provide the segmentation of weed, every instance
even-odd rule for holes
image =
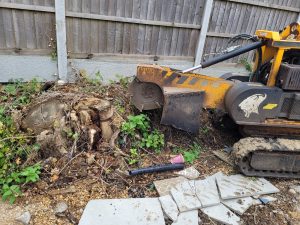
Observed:
[[[87,93],[95,92],[99,93],[103,93],[105,90],[105,86],[101,84],[103,84],[103,77],[99,71],[95,73],[94,77],[89,76],[87,72],[84,70],[80,70],[80,80],[83,84],[82,92]]]
[[[150,128],[150,120],[146,115],[142,114],[139,115],[135,116],[130,115],[129,117],[128,115],[128,120],[122,124],[121,129],[122,132],[128,135],[133,136],[134,136],[136,132],[140,131],[143,135],[143,137],[145,133],[145,136]]]
[[[0,106],[0,194],[3,200],[9,200],[10,204],[14,202],[16,198],[22,194],[21,189],[21,185],[37,181],[39,179],[40,169],[41,169],[39,165],[29,166],[25,167],[21,164],[26,161],[29,154],[39,150],[39,145],[33,143],[32,136],[26,136],[16,129],[15,125],[11,116],[11,110],[19,107],[28,104],[31,100],[40,90],[40,83],[35,79],[27,83],[23,83],[19,80],[13,83],[8,84],[2,88],[1,93],[2,96]]]
[[[121,129],[123,135],[128,135],[131,141],[131,147],[137,149],[141,148],[145,148],[153,150],[157,153],[159,153],[163,147],[165,143],[164,140],[164,135],[157,130],[151,131],[150,128],[150,121],[149,117],[143,114],[139,114],[141,115],[132,116],[128,116],[128,120],[122,124]]]
[[[99,70],[95,73],[94,77],[90,77],[86,71],[84,70],[80,70],[80,75],[84,82],[85,82],[90,85],[97,86],[98,86],[102,85],[103,79],[103,77]]]
[[[155,150],[156,153],[159,153],[164,145],[164,134],[160,133],[158,130],[154,130],[152,133],[148,134],[145,135],[142,139],[141,143],[141,147],[144,147]]]
[[[113,103],[116,109],[120,114],[124,114],[126,110],[126,109],[123,102],[121,102],[123,101],[119,99],[115,99]]]
[[[115,77],[116,77],[116,80],[109,80],[110,85],[111,84],[115,84],[118,83],[124,88],[128,88],[128,86],[131,80],[131,77],[126,77],[122,75],[117,74]]]
[[[138,163],[140,159],[140,155],[138,151],[139,150],[135,148],[131,148],[130,151],[130,158],[128,160],[129,165],[132,165]]]
[[[13,103],[9,106],[13,108],[13,109],[28,104],[33,96],[31,96],[39,92],[41,87],[40,82],[35,78],[28,82],[22,82],[22,80],[16,80],[9,84],[5,85],[2,91],[3,95],[0,99],[5,102],[9,100]]]
[[[5,86],[4,89],[4,90],[8,96],[15,96],[17,93],[17,84],[9,84]]]
[[[245,69],[250,72],[252,72],[252,67],[251,63],[248,62],[246,58],[242,58],[239,62],[240,63],[243,65],[244,65]]]
[[[96,85],[101,85],[103,81],[103,77],[101,73],[99,72],[101,71],[97,71],[95,74],[95,78],[90,80],[92,81],[91,82]]]
[[[64,131],[67,137],[70,138],[74,140],[78,140],[79,136],[79,133],[78,132],[74,132],[70,129],[65,129]]]
[[[181,148],[175,148],[174,151],[176,153],[182,153],[184,158],[185,162],[189,164],[193,164],[195,160],[197,160],[198,159],[200,154],[202,150],[202,147],[198,144],[195,142],[194,141],[193,145],[189,146],[189,149]]]
[[[121,75],[116,75],[116,77],[118,80],[120,84],[123,88],[127,88],[130,81],[130,77],[126,77]]]
[[[22,195],[21,189],[20,188],[20,184],[30,183],[31,182],[35,182],[39,180],[40,169],[41,169],[39,164],[35,164],[37,165],[27,167],[19,172],[13,172],[8,176],[4,179],[0,177],[0,185],[2,185],[2,191],[1,189],[2,199],[4,201],[8,200],[11,204],[15,201],[17,197]]]

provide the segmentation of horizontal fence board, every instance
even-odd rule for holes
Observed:
[[[281,2],[281,4],[275,4],[270,1],[264,2],[256,0],[222,0],[224,1],[228,1],[236,3],[240,3],[246,5],[251,5],[258,6],[262,7],[275,9],[279,9],[291,12],[300,12],[300,10],[299,8],[295,8],[298,7],[299,5],[299,1],[297,1],[297,0],[293,2],[293,5],[297,6],[295,7],[288,6],[284,4],[284,2],[287,3],[288,1],[286,0]]]

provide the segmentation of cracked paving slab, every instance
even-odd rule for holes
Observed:
[[[227,200],[223,200],[222,203],[223,204],[234,212],[238,214],[239,215],[243,215],[254,203],[254,199],[251,197],[246,197],[244,198],[233,199]]]
[[[202,205],[202,207],[207,207],[217,205],[221,202],[220,201],[218,189],[216,183],[216,177],[223,176],[223,174],[221,173],[217,173],[203,180],[196,180],[195,183],[196,194]]]
[[[79,225],[97,225],[101,224],[110,225],[129,225],[165,225],[164,215],[158,198],[136,198],[132,199],[114,199],[92,200],[88,203],[86,207],[80,220]]]
[[[220,193],[221,199],[225,200],[227,199],[231,199],[245,197],[249,197],[257,195],[262,195],[275,193],[279,192],[279,189],[277,188],[264,178],[253,178],[242,176],[244,175],[237,175],[225,176],[221,176],[216,178],[218,187]]]
[[[180,213],[176,222],[173,222],[172,225],[198,225],[199,223],[198,210],[191,210],[193,211],[184,212]]]
[[[172,188],[173,188],[178,184],[183,182],[188,181],[185,177],[180,177],[182,176],[168,179],[154,181],[154,184],[156,189],[160,196],[162,196],[170,194],[171,187]]]
[[[171,194],[177,205],[180,212],[183,212],[201,208],[201,203],[197,197],[196,194],[194,185],[194,181],[187,181],[189,182],[184,182],[177,185],[176,186],[176,187],[171,189]]]
[[[176,221],[179,213],[177,206],[171,195],[167,195],[159,197],[159,200],[161,204],[162,208],[165,213],[172,221]]]
[[[210,218],[223,224],[230,225],[240,225],[240,217],[239,217],[222,204],[220,203],[219,205],[203,208],[200,210],[204,213],[210,217]]]

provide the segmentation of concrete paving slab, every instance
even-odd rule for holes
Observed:
[[[222,204],[220,203],[219,205],[203,208],[200,210],[207,215],[212,219],[217,221],[223,224],[230,225],[239,225],[240,223],[240,217],[239,217]]]
[[[177,185],[176,186],[176,187],[171,189],[171,192],[172,196],[176,203],[180,212],[183,212],[201,208],[201,203],[197,197],[195,191],[195,189],[191,187],[190,182],[184,182]]]
[[[246,198],[242,198],[227,200],[223,200],[222,203],[231,210],[239,215],[243,215],[253,204],[254,200],[252,197],[244,197]]]
[[[237,174],[239,175],[224,176],[218,177],[216,178],[218,187],[220,193],[221,199],[225,200],[227,199],[231,199],[244,197],[248,197],[256,195],[261,195],[275,193],[279,192],[279,189],[277,188],[264,178],[255,178],[247,177]]]
[[[225,175],[221,172],[218,172],[214,174],[206,177],[207,178],[214,179],[216,181],[217,176],[219,178],[225,176],[227,175]]]
[[[198,225],[199,220],[198,215],[198,210],[191,210],[193,211],[184,212],[180,213],[176,222],[173,222],[172,225]]]
[[[115,199],[93,200],[89,201],[86,207],[80,220],[79,225],[100,225],[98,224],[107,225],[142,225],[165,225],[164,217],[162,209],[158,198],[133,198],[131,199]]]
[[[176,204],[171,195],[167,195],[159,197],[159,200],[161,204],[163,210],[168,217],[169,218],[173,221],[176,221],[179,213],[179,211]]]
[[[185,177],[179,176],[181,177],[177,177],[168,179],[154,181],[154,184],[156,189],[160,196],[162,196],[170,194],[171,187],[172,188],[173,188],[178,184],[183,182],[188,181]]]
[[[217,205],[220,203],[219,193],[217,187],[214,177],[209,177],[203,180],[196,180],[195,182],[196,194],[202,205],[202,207],[207,207]]]
[[[198,170],[197,171],[194,167],[190,167],[188,168],[187,168],[183,170],[175,172],[176,175],[182,176],[188,179],[196,179],[198,178],[200,174]]]

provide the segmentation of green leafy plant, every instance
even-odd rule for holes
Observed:
[[[96,86],[101,86],[103,81],[103,77],[101,73],[99,72],[101,71],[97,71],[94,76],[95,77],[91,77],[87,72],[88,71],[82,70],[80,72],[80,76],[81,76],[83,81],[89,85]]]
[[[11,82],[13,83],[8,84],[3,87],[2,92],[1,100],[5,102],[9,100],[13,103],[9,105],[13,108],[15,108],[28,104],[34,96],[32,96],[40,92],[41,86],[40,82],[35,78],[28,82],[22,82],[22,80],[16,80]]]
[[[41,168],[39,164],[33,166],[27,167],[22,171],[20,173],[21,176],[25,178],[25,183],[34,182],[38,181],[39,179],[40,170]]]
[[[10,186],[6,184],[4,184],[2,188],[2,200],[4,201],[9,200],[9,201],[12,205],[15,201],[17,197],[21,196],[22,192],[21,193],[20,186],[18,185],[12,185]]]
[[[74,140],[78,140],[79,136],[79,133],[77,132],[72,131],[74,130],[69,129],[65,129],[64,131],[67,137],[70,138]]]
[[[103,81],[103,77],[101,73],[99,72],[101,71],[97,71],[95,74],[95,77],[93,78],[88,77],[86,78],[88,82],[89,83],[93,85],[101,85]]]
[[[127,88],[129,84],[130,80],[131,82],[131,77],[126,77],[122,75],[117,74],[115,77],[117,78],[115,79],[110,79],[109,82],[111,84],[120,84],[123,88]]]
[[[4,87],[4,91],[5,91],[7,95],[11,96],[15,96],[17,93],[17,84],[8,84]]]
[[[122,124],[121,128],[122,134],[129,137],[130,139],[131,144],[131,148],[138,149],[149,149],[153,150],[157,153],[160,153],[165,143],[164,138],[164,134],[160,133],[157,129],[151,131],[150,126],[150,121],[149,117],[143,114],[139,114],[141,115],[132,116],[132,115],[128,116],[128,120]]]
[[[129,83],[131,79],[130,77],[126,77],[121,75],[116,75],[116,76],[118,80],[118,81],[122,87],[127,88]]]
[[[34,143],[33,136],[34,135],[21,133],[15,126],[11,113],[14,109],[27,104],[40,92],[40,83],[34,78],[31,82],[22,82],[19,80],[2,87],[1,94],[2,96],[0,104],[0,194],[3,200],[9,200],[9,202],[13,203],[17,197],[21,195],[21,188],[24,184],[36,182],[39,178],[40,170],[40,165],[28,166],[22,166],[22,163],[26,161],[29,154],[39,150],[39,145]]]
[[[202,150],[202,147],[198,144],[195,142],[194,141],[193,145],[189,146],[189,149],[181,148],[175,148],[174,151],[176,153],[181,153],[183,156],[186,163],[190,164],[194,163],[194,161],[198,159]]]
[[[138,151],[139,150],[135,148],[131,148],[130,151],[130,156],[128,160],[129,165],[132,165],[138,163],[140,159],[140,155]]]
[[[165,144],[164,139],[164,134],[160,133],[158,130],[154,130],[152,133],[148,134],[147,134],[142,138],[141,142],[141,146],[144,147],[149,148],[155,150],[156,153],[159,153],[164,145]]]
[[[11,204],[15,201],[17,197],[22,195],[20,184],[24,183],[22,184],[39,181],[40,168],[41,170],[41,168],[39,164],[35,164],[37,165],[27,167],[19,172],[13,172],[5,178],[0,178],[0,185],[2,185],[1,193],[3,202],[4,201],[8,200]]]
[[[133,136],[134,136],[135,132],[142,132],[142,134],[146,134],[150,128],[150,120],[146,115],[142,114],[134,116],[131,116],[133,115],[128,116],[128,120],[122,124],[121,129],[122,132],[128,135]]]

